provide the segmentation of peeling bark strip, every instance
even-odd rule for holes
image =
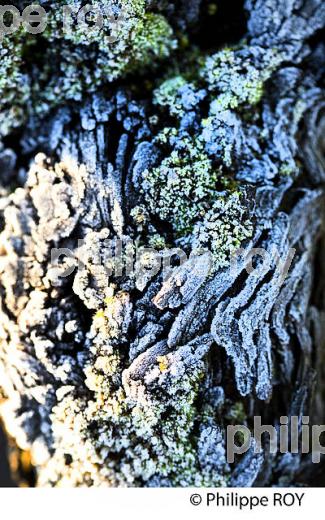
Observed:
[[[325,4],[320,0],[237,0],[238,16],[230,12],[229,2],[141,0],[114,3],[117,16],[122,4],[125,24],[115,45],[83,30],[61,34],[55,21],[41,39],[31,34],[24,42],[19,34],[5,36],[0,46],[0,227],[0,413],[7,431],[21,449],[30,451],[39,486],[220,486],[316,484],[321,464],[313,465],[309,454],[269,454],[266,443],[259,455],[252,449],[229,465],[226,459],[225,431],[229,424],[251,426],[254,415],[262,416],[264,424],[279,425],[280,416],[310,416],[313,423],[324,423],[324,186],[325,175],[324,142],[325,117],[323,32],[325,19]],[[183,249],[189,258],[179,267],[174,267],[169,278],[149,270],[139,284],[133,275],[109,276],[98,258],[116,262],[109,246],[115,240],[158,250]],[[231,257],[238,249],[276,251],[278,256],[265,267],[259,257],[248,271],[244,259],[232,270]],[[62,278],[51,254],[52,250],[70,250],[83,267]],[[66,272],[72,265],[68,255],[59,267]],[[212,268],[205,272],[207,263],[206,249],[212,254]]]

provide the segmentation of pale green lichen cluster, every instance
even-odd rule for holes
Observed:
[[[235,109],[243,105],[251,107],[259,103],[262,97],[264,84],[271,77],[272,73],[278,66],[282,59],[281,53],[277,50],[267,49],[263,55],[263,62],[253,63],[256,59],[252,49],[246,47],[243,51],[240,47],[236,49],[226,48],[212,55],[207,57],[204,65],[200,72],[201,77],[206,82],[208,90],[219,93],[216,100],[220,110]]]
[[[193,110],[198,108],[198,103],[203,100],[206,95],[206,90],[197,88],[195,84],[187,81],[185,77],[181,75],[177,75],[170,78],[165,81],[157,88],[155,90],[153,94],[153,100],[154,104],[167,110],[170,115],[180,117],[184,116],[186,112]]]
[[[261,74],[254,66],[249,66],[247,71],[234,51],[224,50],[209,58],[199,68],[192,82],[188,82],[183,75],[171,76],[155,89],[153,99],[171,125],[165,127],[155,139],[155,146],[163,150],[165,156],[155,167],[144,169],[142,188],[147,209],[161,219],[170,222],[180,245],[189,245],[194,249],[209,249],[213,254],[216,267],[225,266],[229,260],[231,253],[253,235],[254,226],[245,206],[245,193],[235,180],[233,174],[227,169],[232,165],[235,148],[237,117],[235,111],[242,103],[254,107],[259,101],[263,91],[263,85],[267,75],[265,71]],[[208,117],[202,119],[199,114],[201,102],[209,103]]]
[[[88,94],[105,85],[130,73],[137,73],[156,66],[176,48],[177,42],[173,29],[164,16],[151,11],[146,0],[96,1],[91,3],[103,13],[103,28],[91,28],[86,24],[76,23],[76,15],[66,16],[67,29],[63,30],[63,15],[65,6],[71,7],[73,13],[78,13],[84,2],[72,0],[68,1],[59,0],[53,3],[47,2],[42,4],[47,13],[47,26],[43,34],[29,35],[22,29],[12,34],[5,35],[0,45],[0,92],[2,104],[0,111],[0,135],[4,135],[27,119],[29,111],[43,118],[51,108],[67,101],[80,101],[86,92]],[[70,25],[70,16],[72,30],[67,30]]]
[[[30,79],[23,69],[23,41],[19,38],[11,37],[13,38],[5,38],[0,44],[0,101],[1,105],[0,110],[0,136],[9,134],[12,129],[19,126],[25,119],[26,105],[30,97],[31,89]]]
[[[220,159],[227,168],[233,167],[234,157],[239,153],[236,149],[243,138],[241,117],[246,121],[252,121],[258,116],[259,110],[258,105],[262,99],[264,86],[281,61],[281,53],[270,50],[264,53],[262,62],[254,63],[255,58],[252,51],[249,47],[243,50],[243,48],[231,49],[226,48],[208,57],[200,70],[200,76],[209,92],[211,101],[208,116],[202,122],[203,129],[202,134],[208,151]]]
[[[153,102],[161,112],[161,118],[169,122],[156,138],[154,144],[163,151],[164,158],[155,167],[144,170],[142,188],[147,208],[161,219],[170,222],[180,244],[200,249],[206,247],[213,253],[216,267],[225,266],[229,260],[231,253],[251,237],[254,229],[252,216],[248,217],[245,205],[245,192],[235,180],[235,161],[240,153],[240,146],[244,140],[241,113],[246,121],[254,120],[258,111],[257,106],[262,99],[264,85],[281,60],[280,52],[268,50],[263,57],[263,62],[254,63],[255,59],[252,49],[239,47],[234,49],[226,48],[203,59],[198,57],[190,73],[188,68],[182,73],[171,75],[153,91]],[[207,116],[202,118],[202,106],[208,107]]]
[[[217,90],[219,94],[216,100],[220,110],[235,109],[241,104],[246,103],[251,106],[257,104],[260,100],[263,94],[263,84],[265,80],[265,73],[256,69],[248,59],[244,62],[233,49],[225,49],[213,55],[208,57],[204,67],[201,72],[202,78],[206,80],[210,90]]]
[[[59,65],[64,77],[65,69],[73,82],[80,81],[85,88],[93,90],[104,82],[110,82],[130,72],[138,72],[148,66],[152,66],[158,60],[168,57],[177,44],[172,28],[163,15],[154,13],[148,10],[148,0],[123,0],[119,2],[106,1],[93,3],[103,14],[106,9],[110,16],[103,18],[104,28],[94,28],[90,31],[88,26],[72,23],[73,30],[63,32],[59,30],[62,25],[62,4],[70,6],[77,13],[84,3],[71,1],[67,2],[60,2],[58,13],[48,30],[45,37],[53,43],[60,39],[63,47],[62,57],[64,61]],[[85,53],[89,56],[88,63],[83,57]],[[69,87],[66,94],[69,99]]]
[[[214,256],[215,262],[215,267],[223,267],[227,265],[229,261],[229,257],[236,252],[245,241],[252,237],[254,228],[250,215],[242,200],[243,196],[239,193],[235,193],[227,196],[222,196],[213,203],[212,208],[208,211],[203,220],[195,225],[193,230],[192,247],[195,250],[210,250]]]
[[[34,465],[43,464],[39,485],[50,483],[54,485],[83,485],[138,486],[146,483],[150,486],[164,485],[173,486],[225,486],[229,469],[225,461],[225,452],[221,437],[213,450],[220,455],[219,469],[198,457],[198,451],[208,433],[203,425],[212,418],[203,414],[200,432],[196,427],[200,419],[197,410],[197,399],[205,384],[206,364],[204,357],[209,347],[209,340],[198,342],[163,355],[149,355],[144,361],[147,366],[145,377],[137,377],[133,363],[124,371],[122,328],[127,316],[125,309],[120,309],[121,298],[127,297],[118,293],[106,304],[110,307],[108,315],[110,320],[115,319],[119,329],[119,338],[115,337],[96,313],[86,340],[89,350],[84,356],[84,385],[88,392],[76,399],[74,386],[66,385],[59,388],[56,393],[57,403],[53,408],[51,417],[54,442],[54,455],[44,464],[37,442],[31,449]],[[72,461],[65,465],[67,457]]]
[[[85,370],[85,384],[93,393],[93,400],[75,402],[71,397],[68,386],[66,396],[60,391],[63,398],[54,409],[54,430],[60,443],[60,427],[63,435],[67,435],[66,427],[78,440],[77,444],[67,446],[65,437],[65,450],[70,453],[79,468],[78,459],[83,454],[83,474],[86,465],[89,470],[89,477],[97,486],[101,482],[109,482],[113,485],[140,485],[143,481],[163,484],[177,486],[207,486],[224,485],[226,481],[227,469],[222,474],[216,474],[212,467],[200,467],[197,455],[197,450],[200,436],[195,430],[195,424],[198,420],[196,402],[200,387],[204,382],[204,362],[198,358],[187,367],[183,365],[181,355],[173,353],[155,357],[145,380],[133,381],[124,374],[122,387],[120,379],[122,365],[120,348],[115,347],[108,339],[110,335],[104,334],[102,346],[97,345],[91,347],[92,354]],[[70,476],[75,480],[75,485],[84,481],[84,474]],[[96,438],[91,437],[91,424],[96,424]],[[115,431],[124,432],[117,436],[113,435]],[[52,480],[58,480],[56,474]],[[158,474],[160,480],[154,480]],[[58,460],[55,467],[60,467]]]
[[[185,137],[178,141],[178,148],[173,150],[170,155],[165,158],[158,167],[144,172],[143,177],[144,181],[143,186],[149,210],[159,215],[160,218],[169,221],[180,236],[190,232],[195,221],[203,217],[209,207],[209,204],[215,195],[216,187],[220,173],[213,166],[211,161],[206,153],[202,142]],[[166,132],[162,135],[165,139]],[[173,134],[172,128],[169,134]]]

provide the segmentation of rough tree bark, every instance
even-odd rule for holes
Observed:
[[[115,44],[81,30],[62,35],[55,17],[45,35],[23,39],[20,33],[4,37],[1,50],[0,167],[1,176],[0,355],[1,416],[7,431],[21,449],[30,451],[38,485],[149,486],[318,484],[321,465],[313,465],[309,454],[269,454],[266,439],[260,454],[251,449],[231,464],[226,459],[225,431],[229,424],[252,426],[254,416],[260,415],[264,424],[279,426],[281,416],[302,416],[317,424],[324,421],[324,177],[324,36],[325,4],[320,0],[248,0],[244,2],[144,1],[112,2],[116,14],[125,9]],[[157,249],[164,259],[172,248],[181,248],[190,257],[180,266],[175,265],[165,280],[163,271],[154,272],[149,252],[130,274],[116,275],[119,259],[111,254],[118,242],[136,255],[140,247]],[[254,271],[247,269],[244,252],[234,266],[230,260],[237,249],[268,251],[269,263],[257,256]],[[72,252],[57,266],[52,248],[64,248]],[[294,254],[285,278],[278,266]],[[47,9],[59,11],[60,2],[41,2]],[[78,262],[68,277],[61,275]],[[43,52],[42,40],[51,45]]]

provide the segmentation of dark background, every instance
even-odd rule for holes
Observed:
[[[10,477],[10,475],[7,457],[8,453],[7,452],[7,445],[5,436],[2,429],[0,424],[0,487],[15,487],[14,483]]]

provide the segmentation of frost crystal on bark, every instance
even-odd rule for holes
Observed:
[[[225,1],[217,2],[217,11],[206,1],[133,0],[126,2],[96,2],[124,15],[114,43],[78,28],[70,34],[61,34],[59,13],[54,17],[43,36],[7,35],[0,44],[0,224],[0,413],[6,429],[21,450],[29,450],[39,486],[227,486],[314,484],[317,473],[309,454],[269,454],[266,443],[258,455],[251,449],[231,464],[227,461],[225,432],[228,425],[241,424],[251,426],[254,415],[262,416],[264,424],[279,426],[280,416],[308,416],[317,424],[323,420],[324,387],[322,362],[324,358],[324,127],[324,42],[325,4],[320,0],[249,0],[237,3],[241,29],[223,19],[230,15]],[[153,270],[150,250],[156,249],[164,261],[170,251],[184,251],[188,258],[179,266],[172,262],[167,278],[162,268]],[[118,243],[135,258],[135,268],[130,273],[118,272],[123,257],[113,256]],[[213,46],[209,32],[209,12],[215,24],[230,26]],[[246,252],[252,250],[269,252],[269,262],[257,255],[254,269],[248,270]],[[65,2],[39,2],[57,13]],[[148,251],[143,264],[136,256],[139,248]],[[233,265],[233,255],[240,247],[242,252]],[[42,39],[50,46],[41,54]],[[52,250],[63,252],[59,262]],[[77,9],[82,2],[67,2]]]

